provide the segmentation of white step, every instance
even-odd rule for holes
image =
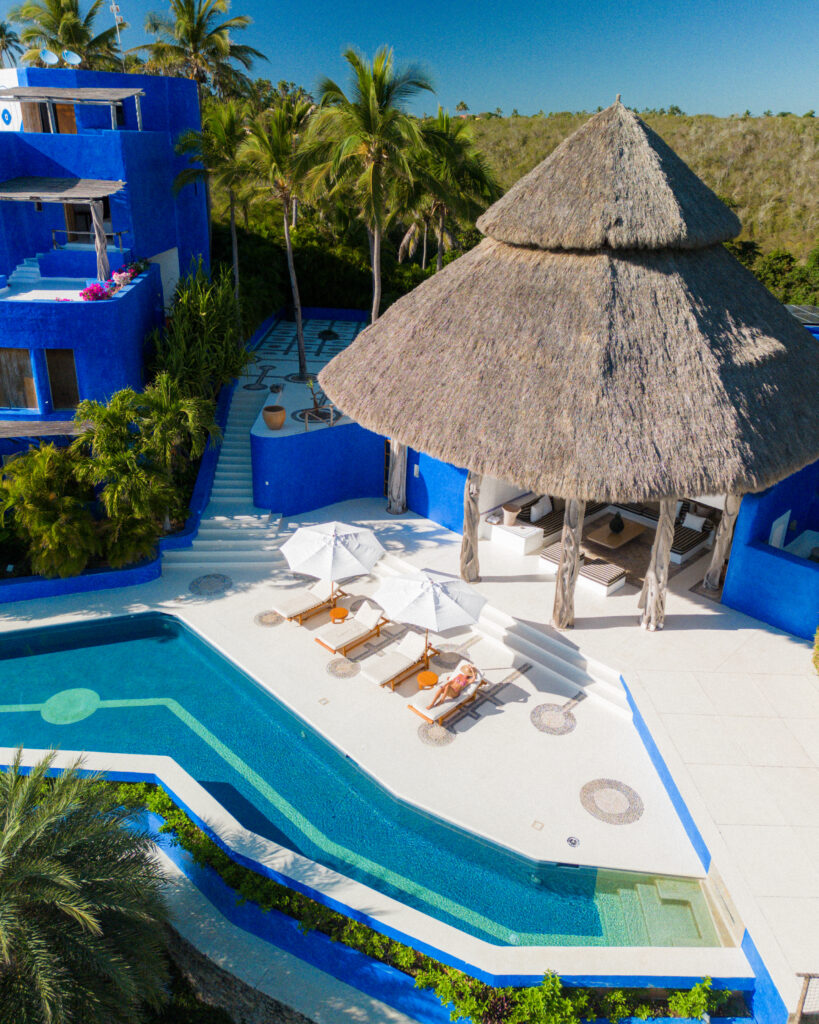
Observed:
[[[247,539],[240,537],[229,537],[210,539],[197,538],[192,549],[198,552],[215,552],[228,553],[234,551],[274,552],[279,550],[280,543],[276,537],[260,539],[256,538]]]

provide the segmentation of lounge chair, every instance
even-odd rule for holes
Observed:
[[[381,627],[390,621],[383,616],[381,609],[369,602],[364,602],[354,614],[340,623],[329,623],[321,627],[315,637],[316,642],[334,654],[340,653],[346,656],[348,651],[372,637],[380,635]]]
[[[411,674],[429,666],[429,656],[439,653],[434,649],[428,648],[424,637],[414,632],[408,632],[400,641],[383,651],[370,656],[360,663],[363,673],[366,677],[382,686],[390,686],[393,691],[397,685]]]
[[[478,671],[478,678],[462,690],[457,697],[446,699],[431,709],[426,708],[435,692],[439,686],[460,673],[468,666],[473,664],[467,660],[462,660],[454,670],[441,676],[437,685],[432,689],[421,691],[412,698],[407,706],[414,712],[430,724],[440,724],[457,711],[473,701],[486,680]]]
[[[307,587],[294,592],[285,592],[275,598],[272,604],[274,610],[288,619],[297,620],[300,626],[305,619],[333,605],[335,599],[344,595],[341,591],[334,592],[334,584],[328,581],[320,580]]]

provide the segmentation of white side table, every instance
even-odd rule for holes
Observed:
[[[524,523],[508,526],[500,524],[491,526],[490,538],[493,542],[505,547],[520,555],[529,554],[539,549],[543,543],[543,530],[539,527]]]

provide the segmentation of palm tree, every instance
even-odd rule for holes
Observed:
[[[422,170],[418,177],[419,184],[428,189],[427,204],[421,208],[428,213],[429,222],[437,238],[437,254],[436,271],[442,270],[444,251],[456,245],[456,237],[450,222],[453,218],[472,223],[488,205],[501,196],[502,190],[481,153],[476,149],[471,127],[466,120],[453,118],[439,107],[437,117],[423,127],[425,146],[418,155]]]
[[[231,33],[247,28],[253,20],[247,15],[238,15],[220,20],[220,16],[228,14],[229,0],[170,0],[170,16],[152,12],[146,16],[145,31],[157,37],[156,42],[136,47],[130,52],[146,50],[152,61],[170,73],[194,80],[197,84],[201,106],[203,86],[209,82],[218,84],[229,79],[233,86],[240,82],[249,85],[249,80],[235,66],[236,62],[247,70],[255,58],[267,60],[261,52],[248,45],[233,43]]]
[[[176,145],[176,153],[187,156],[194,166],[184,169],[177,176],[174,188],[178,190],[186,185],[200,181],[204,182],[206,191],[209,229],[211,221],[212,186],[216,184],[228,193],[233,263],[234,287],[237,305],[240,297],[239,284],[238,242],[236,231],[236,202],[246,172],[240,160],[240,149],[247,135],[245,113],[242,107],[232,100],[222,103],[210,103],[204,108],[202,131],[187,130],[179,138]]]
[[[54,778],[48,777],[56,756],[54,751],[24,773],[21,749],[9,769],[0,773],[0,999],[4,1020],[32,1024],[127,1024],[144,1020],[144,1005],[158,1008],[166,999],[164,988],[168,978],[163,927],[166,916],[162,871],[155,858],[150,834],[140,824],[136,811],[119,806],[112,787],[102,785],[98,776],[81,777],[79,760]]]
[[[49,577],[77,575],[85,569],[90,559],[101,551],[96,525],[88,506],[92,495],[89,488],[81,482],[80,462],[70,449],[58,448],[52,444],[42,444],[16,456],[5,464],[0,482],[0,526],[8,514],[12,514],[12,525],[18,538],[27,545],[29,561],[34,572]]]
[[[302,379],[308,379],[300,299],[293,254],[290,226],[295,202],[308,174],[308,164],[299,157],[299,143],[314,108],[310,101],[296,100],[280,105],[258,116],[251,122],[248,137],[243,150],[243,160],[254,177],[256,190],[282,206],[286,252],[297,331],[299,366],[299,374]]]
[[[78,463],[78,474],[83,481],[100,488],[99,497],[107,516],[113,520],[132,517],[157,523],[169,516],[168,510],[178,506],[179,498],[162,467],[145,454],[145,440],[140,429],[140,396],[130,388],[115,393],[107,404],[86,400],[79,403],[74,417],[81,431],[70,446],[74,451],[89,456]]]
[[[137,396],[135,404],[141,433],[143,454],[157,463],[165,473],[170,487],[174,488],[175,472],[182,463],[199,458],[204,452],[209,440],[218,440],[221,435],[213,417],[214,403],[200,397],[191,397],[183,395],[178,381],[166,372],[162,372]],[[170,516],[167,510],[164,517],[164,528],[167,533],[170,529]]]
[[[73,51],[81,57],[81,67],[99,70],[110,70],[118,66],[120,60],[115,25],[95,35],[94,23],[105,0],[93,0],[85,14],[80,10],[80,0],[25,0],[11,10],[9,14],[12,21],[23,25],[19,40],[29,48],[22,57],[26,63],[35,64],[40,63],[39,52],[43,47],[57,53],[65,49]]]
[[[419,91],[432,89],[431,82],[422,70],[414,66],[395,68],[391,49],[384,47],[377,51],[371,63],[357,51],[350,49],[343,54],[353,72],[349,96],[333,80],[325,79],[320,82],[320,112],[315,119],[311,144],[305,149],[306,159],[315,163],[310,178],[318,188],[324,183],[331,188],[344,181],[352,184],[361,215],[370,233],[373,286],[372,321],[376,320],[380,312],[381,292],[381,241],[393,211],[390,200],[398,179],[413,179],[412,155],[423,142],[419,124],[403,110],[403,104]]]
[[[5,67],[8,60],[8,67],[15,67],[18,56],[23,53],[23,48],[20,43],[20,38],[9,23],[5,21],[0,21],[0,68]]]

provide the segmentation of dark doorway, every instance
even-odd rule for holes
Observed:
[[[76,408],[79,400],[74,351],[70,349],[47,349],[46,358],[52,402],[54,410],[67,410]]]

